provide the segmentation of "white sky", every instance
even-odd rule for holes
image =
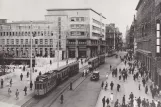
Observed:
[[[134,14],[135,14],[135,9],[139,0],[0,0],[0,18],[4,18],[8,19],[12,21],[27,20],[43,20],[45,19],[44,16],[46,13],[46,9],[55,8],[78,8],[89,7],[97,11],[98,12],[103,14],[107,19],[106,24],[112,23],[116,23],[116,26],[118,26],[120,30],[124,35],[125,33],[127,24],[128,25],[130,26],[132,22]]]

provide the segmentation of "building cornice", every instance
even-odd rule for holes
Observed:
[[[100,15],[102,14],[97,12],[91,8],[63,8],[65,9],[61,8],[56,8],[54,9],[47,9],[47,11],[62,11],[75,10],[90,10],[96,13],[96,14]],[[102,16],[105,20],[107,18],[103,16]]]
[[[140,6],[143,1],[144,0],[139,0],[139,1],[135,10],[138,10]]]

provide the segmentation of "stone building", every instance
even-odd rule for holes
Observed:
[[[160,85],[161,79],[161,77],[157,74],[161,74],[157,71],[159,70],[159,66],[157,66],[159,61],[159,57],[156,52],[156,24],[157,16],[160,14],[158,13],[156,17],[157,10],[156,8],[159,3],[157,3],[155,2],[160,0],[140,0],[136,8],[137,12],[136,16],[135,29],[135,37],[137,45],[136,54],[136,58],[142,62],[141,66],[142,64],[143,69],[149,73],[149,76],[155,83],[157,85],[161,88],[161,83]]]
[[[120,49],[121,49],[122,45],[122,35],[118,28],[114,26],[116,25],[113,23],[109,24],[107,24],[106,27],[106,36],[107,46],[108,46],[106,50],[106,54],[107,52],[109,56],[110,56],[116,52],[114,51]],[[115,46],[114,45],[114,39],[115,41]],[[115,48],[114,50],[114,46]]]

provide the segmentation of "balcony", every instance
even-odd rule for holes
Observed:
[[[78,42],[78,45],[87,45],[87,42]]]
[[[68,42],[67,45],[76,45],[76,42]]]

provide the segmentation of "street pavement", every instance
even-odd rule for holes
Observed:
[[[4,81],[4,87],[2,88],[0,88],[0,107],[19,107],[15,104],[22,102],[21,103],[25,100],[30,99],[33,95],[34,90],[30,90],[29,88],[29,84],[30,80],[28,79],[31,77],[27,78],[26,73],[27,75],[27,71],[22,71],[22,69],[15,69],[15,72],[11,72],[13,73],[12,77],[9,78],[9,79]],[[51,65],[45,65],[41,67],[35,67],[36,70],[37,68],[37,72],[32,73],[32,77],[33,81],[34,81],[39,73],[40,70],[42,74],[48,71],[48,70],[55,69],[57,68],[57,64],[56,62]],[[11,88],[10,86],[12,92],[11,95],[8,95],[8,90],[9,86],[6,84],[9,83],[10,79],[11,78],[12,78],[13,83]],[[17,101],[15,95],[16,89],[18,89],[20,93],[19,95],[19,99]],[[66,64],[66,60],[64,60],[59,62],[59,66],[67,65]],[[28,88],[27,92],[27,96],[24,96],[24,92],[23,90],[26,85]],[[71,63],[77,60],[75,59],[71,59],[67,62],[70,63]],[[24,80],[20,81],[20,76],[21,72],[23,75],[23,79]],[[85,65],[78,64],[80,65],[79,67],[81,68]],[[86,63],[85,63],[86,65],[88,64]]]
[[[101,90],[97,103],[95,107],[103,107],[102,99],[105,95],[105,97],[110,99],[110,94],[113,93],[114,97],[114,99],[113,103],[110,102],[111,107],[114,107],[114,102],[118,99],[120,104],[122,104],[122,99],[124,94],[125,96],[126,101],[125,99],[126,104],[127,104],[130,93],[133,92],[134,96],[134,97],[138,98],[139,96],[142,100],[144,98],[149,99],[150,103],[152,100],[152,98],[149,86],[148,85],[149,92],[148,90],[148,94],[145,94],[145,89],[142,84],[142,80],[140,77],[140,79],[135,81],[134,82],[133,77],[130,73],[126,81],[124,82],[123,80],[119,80],[118,76],[113,78],[111,73],[108,78],[108,79],[105,80],[105,83],[107,80],[108,85],[108,89],[106,91],[103,89]],[[124,68],[128,68],[127,64],[126,67],[123,62],[121,63],[117,66],[118,70],[119,68],[123,69]],[[113,91],[110,90],[110,84],[112,80],[114,84],[114,86]],[[121,85],[120,92],[117,92],[117,84],[120,84]],[[141,90],[139,90],[139,82],[141,85]],[[155,98],[155,100],[160,100],[157,98]],[[135,69],[135,73],[137,70],[138,69]],[[104,106],[106,107],[108,105]]]
[[[106,74],[110,72],[109,67],[110,69],[109,65],[112,65],[113,67],[117,66],[120,62],[120,60],[118,57],[117,59],[114,57],[108,57],[110,58],[106,58],[106,62],[105,64],[100,66],[97,70],[100,71],[100,80],[98,81],[90,81],[90,74],[85,80],[84,78],[86,77],[82,77],[74,83],[73,82],[73,86],[74,90],[67,90],[64,92],[63,93],[64,99],[64,103],[62,104],[60,104],[60,98],[56,98],[58,99],[50,106],[53,107],[93,107],[95,106],[98,99],[99,94],[101,90],[101,84],[106,78]],[[118,54],[122,56],[125,55],[125,52],[119,52]]]

